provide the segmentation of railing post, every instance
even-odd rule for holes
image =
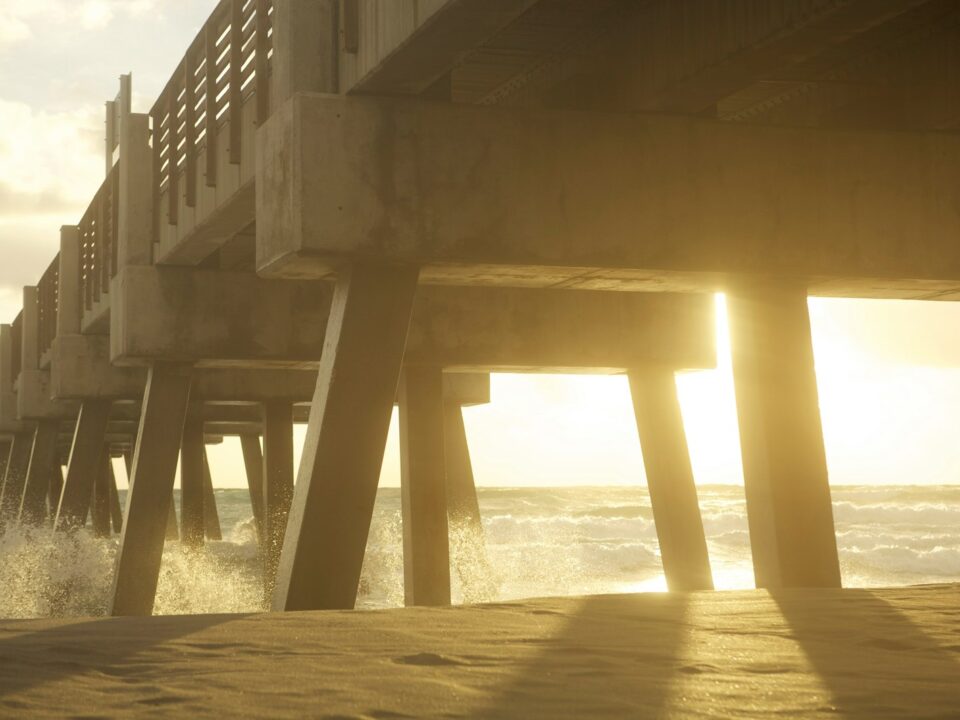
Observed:
[[[217,138],[218,134],[217,111],[217,37],[213,27],[209,23],[205,29],[205,65],[206,87],[205,110],[205,132],[206,160],[205,183],[207,187],[216,187],[217,181],[217,159],[218,155]]]
[[[38,301],[38,288],[34,286],[23,287],[23,305],[21,351],[21,370],[36,370],[39,366],[39,324]]]
[[[150,147],[149,115],[143,114],[123,113],[121,117],[119,182],[118,195],[118,234],[117,263],[119,268],[131,265],[152,265],[152,256],[154,221],[154,185],[153,181],[154,155]],[[159,143],[159,137],[154,137],[155,142]]]
[[[244,0],[231,0],[230,43],[230,63],[228,96],[229,144],[228,152],[230,164],[239,164],[241,160],[242,116],[242,71],[243,55],[242,51],[243,39],[243,10]]]
[[[275,0],[273,18],[273,50],[271,78],[272,107],[276,108],[297,92],[319,92],[336,93],[338,89],[338,0],[316,0],[312,2],[303,2],[299,0]]]

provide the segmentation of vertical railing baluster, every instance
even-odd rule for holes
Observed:
[[[168,224],[175,226],[178,222],[178,207],[179,203],[178,188],[178,100],[175,83],[171,82],[167,88],[167,110],[168,114],[167,137],[167,179],[168,207],[167,212]]]
[[[256,26],[255,49],[256,95],[257,109],[256,120],[258,127],[267,121],[270,110],[270,101],[268,69],[268,58],[269,4],[268,0],[256,0]]]
[[[153,154],[153,242],[159,242],[160,218],[160,197],[162,180],[161,163],[162,112],[158,113],[155,108],[151,113],[152,124],[151,133],[151,138]]]
[[[239,164],[241,159],[242,110],[243,18],[243,10],[244,0],[232,0],[230,38],[229,97],[229,108],[228,112],[230,127],[229,157],[231,164]]]
[[[96,202],[97,212],[96,239],[94,258],[94,273],[93,277],[94,285],[94,302],[99,302],[103,289],[104,262],[106,233],[107,215],[105,205],[105,193],[102,187],[97,196]]]
[[[111,221],[110,225],[111,237],[111,252],[109,262],[109,278],[114,277],[118,270],[119,228],[119,203],[120,183],[119,162],[123,162],[122,157],[112,173],[110,193],[111,201]]]
[[[207,187],[215,187],[217,183],[217,138],[218,134],[217,111],[217,34],[215,25],[211,20],[205,28],[206,86],[206,112],[205,125],[206,163],[205,182]]]
[[[185,159],[184,169],[185,191],[185,205],[193,209],[196,205],[196,119],[195,115],[196,101],[196,69],[192,52],[188,52],[184,59],[184,135],[185,143],[184,147]]]

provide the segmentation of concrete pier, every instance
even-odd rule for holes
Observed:
[[[819,405],[806,290],[801,282],[745,285],[730,293],[727,300],[747,507],[757,587],[840,587],[840,573]]]
[[[46,519],[46,503],[51,473],[57,460],[57,442],[59,430],[57,421],[47,420],[38,422],[34,436],[26,478],[19,508],[19,523],[34,526],[42,524]]]
[[[836,586],[840,581],[806,300],[807,295],[960,300],[959,150],[956,62],[960,10],[947,3],[778,3],[776,12],[758,14],[738,0],[707,8],[695,2],[593,3],[434,1],[423,3],[264,0],[219,4],[147,114],[133,113],[129,75],[109,105],[104,179],[78,223],[61,229],[60,254],[23,296],[23,310],[0,334],[0,523],[40,522],[50,497],[57,531],[83,526],[94,495],[94,523],[103,535],[105,502],[113,529],[122,528],[110,611],[116,614],[149,614],[165,537],[195,548],[220,534],[204,442],[214,434],[240,435],[271,605],[276,609],[351,608],[355,599],[392,405],[400,401],[406,600],[411,604],[448,604],[452,527],[482,543],[482,528],[460,403],[449,392],[449,378],[466,372],[627,372],[667,582],[672,590],[703,590],[713,585],[673,374],[715,365],[711,293],[727,292],[751,542],[758,585],[765,587]],[[102,489],[104,451],[134,453],[124,517]],[[292,425],[310,402],[307,441],[294,484]],[[178,455],[182,456],[182,535],[171,498]],[[51,466],[67,442],[70,449],[62,494]]]
[[[93,490],[94,478],[98,475],[106,430],[111,408],[110,402],[101,400],[89,400],[82,403],[76,424],[69,458],[64,486],[55,522],[55,530],[65,530],[82,526],[87,513],[87,506]]]
[[[0,500],[0,526],[5,526],[16,522],[27,476],[33,443],[33,432],[21,432],[14,435],[4,477],[3,491]]]
[[[183,426],[182,441],[180,447],[181,501],[180,528],[180,539],[184,547],[195,550],[203,545],[205,531],[204,520],[204,475],[205,453],[203,438],[203,420],[195,409],[189,413]]]
[[[646,473],[649,493],[667,585],[671,591],[688,591],[714,589],[703,526],[673,372],[669,369],[652,367],[630,370],[628,376]]]
[[[355,601],[387,434],[398,383],[417,282],[417,268],[358,263],[343,270],[337,281],[306,439],[295,486],[287,532],[280,559],[272,607],[277,610],[353,608]]]
[[[250,434],[242,434],[240,438],[241,446],[251,505],[257,531],[257,535],[262,548],[266,536],[265,525],[263,475],[264,477],[264,461],[259,436]]]
[[[448,605],[450,601],[450,569],[446,488],[446,466],[444,456],[444,405],[442,368],[435,366],[415,366],[405,368],[400,383],[400,429],[401,499],[403,523],[404,585],[406,605]]]
[[[186,419],[190,392],[190,368],[179,365],[158,365],[150,368],[144,397],[124,517],[125,521],[116,560],[110,606],[110,615],[148,615],[152,612],[180,443],[180,439]]]
[[[263,449],[262,492],[264,539],[263,550],[265,589],[269,598],[272,594],[280,555],[283,544],[294,484],[293,451],[293,425],[292,404],[281,399],[263,403]]]

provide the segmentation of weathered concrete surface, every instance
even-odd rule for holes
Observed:
[[[332,304],[329,326],[280,561],[272,606],[278,610],[318,608],[350,608],[354,607],[384,451],[418,279],[416,268],[371,264],[354,265],[339,276]]]
[[[298,362],[316,362],[322,350],[331,287],[324,283],[280,283],[262,279],[251,273],[197,270],[192,268],[146,267],[131,266],[121,270],[111,283],[111,357],[114,363],[144,363],[152,359],[183,362],[211,361],[220,358],[233,361],[254,360],[296,366]]]
[[[419,287],[405,355],[406,364],[439,364],[447,368],[486,370],[621,370],[657,362],[677,368],[703,368],[715,365],[713,297],[709,296],[650,293],[568,292],[507,288]],[[249,273],[198,270],[190,268],[132,267],[122,270],[112,284],[111,358],[118,363],[145,363],[155,360],[174,360],[205,365],[318,367],[323,348],[333,284],[315,282],[293,283],[266,280]],[[216,374],[211,382],[228,382],[229,374]],[[204,380],[198,376],[194,392],[199,394]]]
[[[839,587],[841,581],[819,404],[807,299],[802,286],[764,284],[738,288],[727,296],[734,379],[747,509],[757,587]]]
[[[25,368],[20,373],[16,396],[18,416],[22,419],[41,420],[68,420],[76,417],[79,407],[76,402],[68,401],[53,400],[51,392],[51,371]]]
[[[263,551],[264,569],[264,584],[268,599],[272,595],[294,488],[293,411],[291,404],[282,400],[273,400],[263,404],[263,466],[262,476],[264,535]]]
[[[180,442],[190,396],[190,371],[188,367],[159,364],[151,368],[145,393],[124,516],[125,520],[115,563],[110,609],[110,615],[150,615],[154,601]]]
[[[191,409],[184,424],[180,449],[181,494],[180,537],[184,547],[195,550],[202,546],[204,541],[204,472],[205,450],[203,440],[203,420],[199,413]]]
[[[714,589],[704,530],[676,386],[672,368],[633,369],[628,375],[640,442],[663,567],[668,587],[672,591],[690,591]]]
[[[446,467],[444,457],[444,407],[442,369],[436,366],[408,366],[404,370],[400,383],[400,453],[405,605],[450,605],[450,570],[446,489]]]
[[[46,500],[49,488],[50,476],[57,459],[57,443],[60,425],[54,420],[45,420],[37,423],[27,474],[19,509],[19,520],[21,524],[38,525],[46,520]]]
[[[278,109],[258,134],[257,213],[257,263],[262,274],[295,278],[324,277],[349,258],[373,256],[422,264],[421,282],[591,288],[704,291],[723,288],[730,274],[770,274],[802,277],[812,293],[869,297],[926,297],[960,293],[960,214],[960,137],[947,133],[869,133],[735,125],[688,118],[473,107],[440,103],[298,94]]]
[[[55,337],[51,350],[50,381],[48,389],[51,397],[57,399],[110,398],[141,398],[146,383],[147,369],[140,367],[124,367],[112,365],[110,361],[110,338],[106,335],[88,335],[72,334]]]

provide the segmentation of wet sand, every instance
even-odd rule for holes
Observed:
[[[960,718],[960,585],[878,590],[701,593],[686,595],[646,594],[534,600],[472,607],[355,612],[16,621],[0,621],[0,717],[357,718],[544,718],[625,717]]]

